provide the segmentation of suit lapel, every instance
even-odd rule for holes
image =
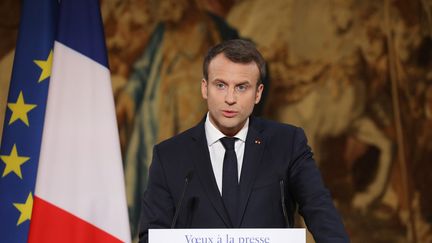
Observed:
[[[250,120],[250,124],[246,140],[244,155],[241,174],[240,181],[240,190],[239,211],[239,215],[238,220],[235,225],[235,227],[240,227],[242,220],[250,194],[252,190],[253,184],[257,175],[260,162],[261,162],[265,146],[265,142],[264,137],[261,133],[261,128],[259,122],[259,120],[251,118]]]
[[[204,120],[199,125],[194,128],[193,136],[192,137],[193,141],[193,145],[191,149],[192,157],[199,178],[204,188],[204,190],[213,206],[226,225],[229,227],[233,227],[233,223],[231,223],[225,208],[217,185],[212,167],[206,139],[205,135]]]

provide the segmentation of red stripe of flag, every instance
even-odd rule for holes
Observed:
[[[59,242],[66,243],[87,242],[98,243],[114,243],[123,242],[106,232],[83,220],[60,208],[42,199],[35,196],[34,201],[31,223],[32,225],[32,230],[27,241],[30,243],[34,242],[38,243],[42,242],[47,243],[55,243]]]

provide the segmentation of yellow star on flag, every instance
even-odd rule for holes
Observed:
[[[42,71],[39,78],[38,83],[40,83],[51,75],[51,71],[53,56],[53,51],[51,50],[47,59],[45,60],[34,60],[35,64],[41,68],[42,70]]]
[[[21,213],[17,223],[17,226],[26,221],[31,219],[32,208],[33,204],[33,200],[32,193],[30,192],[25,203],[13,203],[13,204],[20,212]]]
[[[27,113],[36,107],[38,105],[32,104],[26,104],[21,90],[20,93],[16,103],[8,103],[8,108],[11,109],[12,113],[11,120],[10,118],[9,125],[10,125],[14,122],[19,119],[23,121],[28,127],[29,125]]]
[[[6,166],[2,175],[2,177],[4,177],[10,173],[13,172],[20,178],[22,179],[21,166],[24,163],[30,159],[30,157],[27,157],[19,156],[16,148],[16,144],[14,144],[12,149],[10,155],[0,155],[1,160],[6,164]]]

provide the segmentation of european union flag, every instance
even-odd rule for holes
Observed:
[[[53,53],[53,49],[56,27],[58,7],[58,0],[22,0],[21,19],[10,86],[4,123],[2,143],[0,149],[0,242],[27,242],[29,228],[33,203],[33,194],[35,185],[45,111]]]

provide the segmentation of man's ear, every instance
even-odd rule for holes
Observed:
[[[256,91],[255,104],[258,104],[260,101],[264,87],[264,85],[263,84],[259,84],[259,85]]]
[[[207,99],[207,92],[208,86],[208,82],[203,78],[201,82],[201,91],[203,99]]]

